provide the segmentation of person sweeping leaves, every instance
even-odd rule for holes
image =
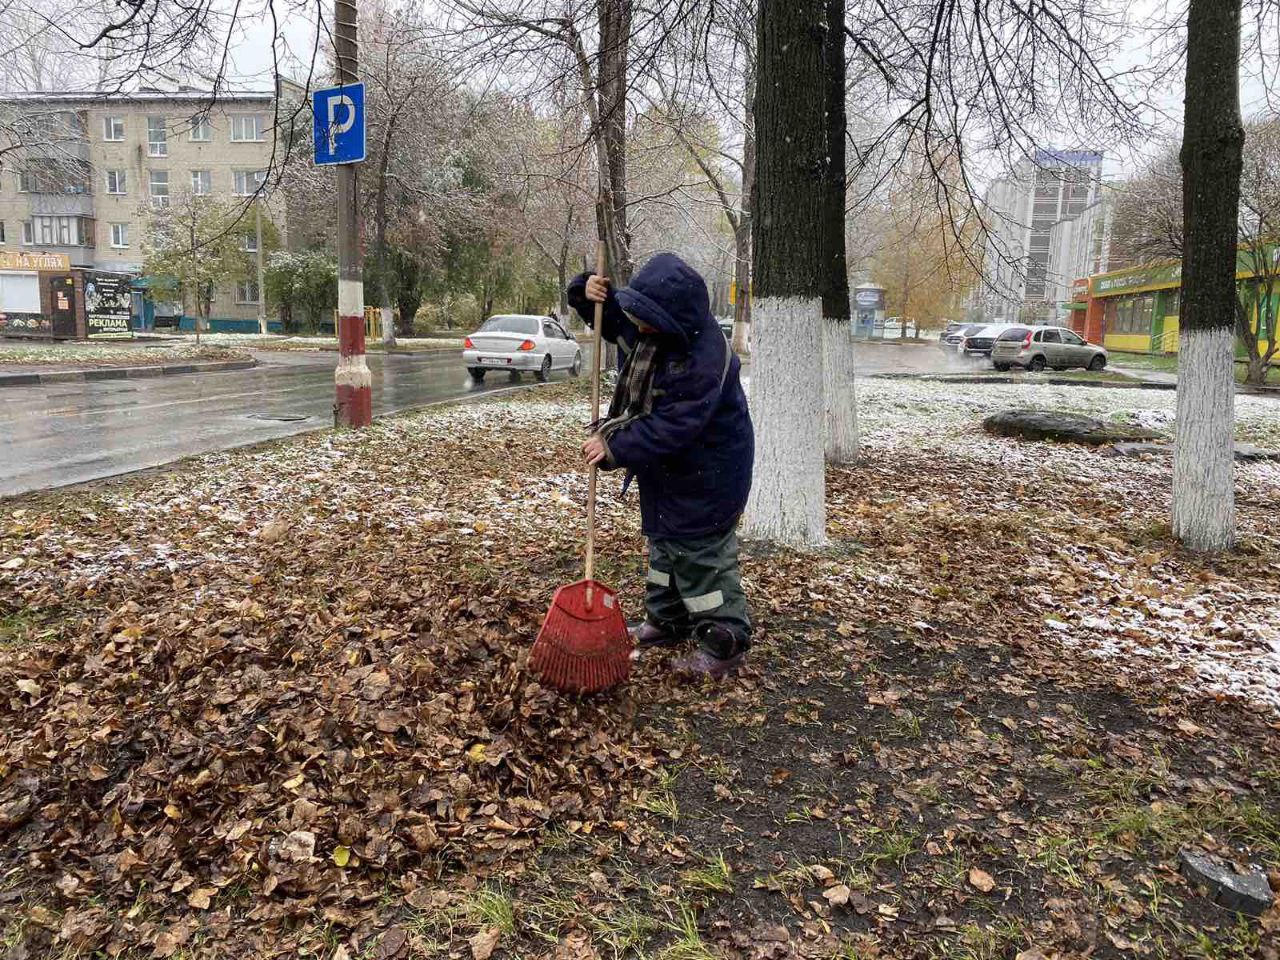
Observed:
[[[695,639],[696,651],[671,663],[677,672],[723,678],[740,668],[750,647],[752,626],[740,579],[736,526],[750,492],[755,438],[740,378],[740,364],[711,314],[707,286],[700,275],[676,255],[660,253],[640,268],[630,285],[614,291],[607,277],[581,274],[568,287],[569,302],[589,326],[594,320],[594,303],[603,303],[602,338],[618,345],[623,364],[607,417],[596,424],[582,451],[588,464],[623,471],[638,484],[643,532],[649,541],[645,622],[633,631],[638,648],[671,647]]]

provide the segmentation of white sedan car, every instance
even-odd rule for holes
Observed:
[[[480,328],[464,340],[464,362],[472,379],[480,383],[490,370],[505,370],[514,378],[524,371],[532,371],[543,383],[548,380],[553,370],[567,370],[573,376],[578,376],[582,368],[582,352],[574,336],[557,320],[549,316],[517,315],[495,315],[486,320]]]

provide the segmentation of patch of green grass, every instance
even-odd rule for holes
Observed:
[[[592,928],[613,950],[615,957],[620,956],[630,951],[637,951],[646,946],[665,926],[653,917],[638,910],[630,904],[623,904],[601,915],[590,914],[587,919]]]
[[[504,936],[513,936],[517,928],[514,902],[509,894],[500,886],[483,886],[474,891],[460,904],[459,911],[462,917],[469,925],[483,929],[497,927]]]
[[[969,923],[958,928],[954,937],[944,941],[930,948],[930,957],[936,960],[1001,960],[1012,955],[1028,941],[1019,921],[1007,918],[1002,918],[985,925]]]
[[[909,710],[903,710],[892,718],[887,725],[887,730],[891,735],[906,739],[920,739],[923,735],[922,725],[919,716]]]
[[[864,848],[857,856],[857,862],[874,870],[882,865],[891,864],[902,867],[907,857],[916,851],[918,838],[916,833],[897,829],[885,829],[874,827],[868,831]]]
[[[723,893],[730,893],[733,889],[732,872],[721,851],[715,857],[709,858],[701,865],[682,872],[681,879],[685,886],[698,890]]]
[[[20,609],[0,617],[0,648],[25,646],[41,635],[44,621],[41,616],[30,610]]]
[[[693,907],[681,902],[677,908],[677,913],[666,926],[674,935],[674,941],[659,953],[659,960],[721,960],[721,957],[704,942],[698,929],[697,914]]]
[[[633,803],[637,808],[676,823],[679,819],[680,815],[679,805],[676,797],[669,789],[659,791],[646,791]]]
[[[1079,841],[1075,838],[1050,835],[1041,835],[1034,840],[1034,851],[1029,861],[1038,868],[1051,875],[1067,887],[1078,890],[1084,886],[1084,880],[1076,866],[1084,859],[1084,851]]]
[[[583,912],[575,898],[563,893],[559,895],[545,895],[531,900],[522,898],[520,910],[520,926],[535,936],[550,943],[558,943],[562,929]]]

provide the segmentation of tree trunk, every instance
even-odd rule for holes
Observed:
[[[563,321],[568,322],[570,315],[567,297],[567,258],[563,257],[557,264],[558,274],[559,306],[559,315]]]
[[[751,254],[752,232],[749,219],[744,216],[739,219],[739,226],[735,233],[734,281],[736,292],[734,308],[734,325],[732,339],[732,348],[742,357],[748,357],[750,353],[751,297]]]
[[[755,132],[755,73],[753,64],[747,68],[744,93],[744,139],[742,172],[743,178],[742,197],[735,232],[735,258],[734,275],[737,291],[732,347],[742,358],[750,355],[750,330],[752,319],[752,230],[757,156]]]
[[[1183,259],[1177,424],[1173,471],[1172,522],[1174,535],[1191,549],[1201,551],[1225,550],[1234,543],[1234,342],[1238,216],[1244,135],[1239,102],[1241,0],[1191,0],[1188,13],[1184,132],[1182,148],[1185,247]]]
[[[825,280],[823,288],[823,330],[825,421],[825,455],[830,463],[849,463],[856,459],[858,445],[856,411],[855,352],[846,255],[845,210],[847,194],[846,145],[846,97],[845,0],[826,0],[825,64],[826,68],[826,140],[825,199],[822,228]]]
[[[609,261],[613,279],[618,286],[628,284],[633,270],[627,220],[626,154],[626,117],[632,12],[632,0],[599,0],[600,52],[598,70],[599,135],[607,165],[602,173],[605,189],[605,235],[609,248]]]
[[[823,28],[826,22],[824,0],[761,4],[757,23],[758,75],[756,111],[757,170],[756,174],[753,273],[755,286],[751,407],[756,429],[755,478],[744,521],[744,534],[802,548],[822,545],[825,538],[822,357],[810,348],[823,326],[824,255],[823,222],[826,139],[823,91],[826,85]]]
[[[378,183],[375,206],[378,290],[380,301],[381,333],[384,348],[390,349],[395,347],[395,330],[388,276],[390,269],[387,240],[387,176],[393,125],[388,120],[384,136],[378,174]]]

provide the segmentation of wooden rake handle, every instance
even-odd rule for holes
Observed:
[[[591,371],[591,386],[592,424],[599,420],[600,410],[601,350],[604,303],[597,302],[594,306]],[[591,465],[589,472],[587,507],[587,526],[585,576],[586,581],[593,581],[595,565],[596,509],[598,474],[598,465]],[[603,242],[597,244],[596,275],[603,276],[605,271],[605,250]],[[589,611],[593,604],[593,590],[589,585],[586,594],[586,606]]]

